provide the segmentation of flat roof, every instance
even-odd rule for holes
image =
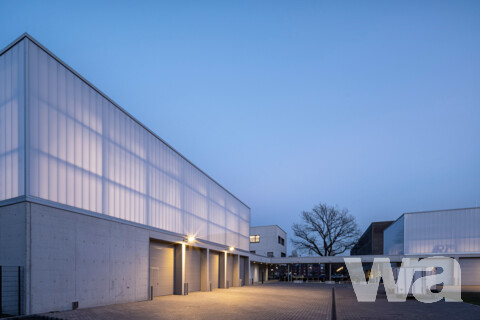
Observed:
[[[287,234],[288,233],[279,226],[275,224],[274,225],[270,225],[254,226],[250,226],[250,229],[255,228],[270,227],[276,227],[278,228]]]

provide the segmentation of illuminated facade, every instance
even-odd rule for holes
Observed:
[[[0,265],[16,265],[25,267],[26,288],[45,282],[46,289],[57,290],[57,296],[42,297],[26,289],[23,308],[27,313],[66,309],[72,302],[79,301],[81,307],[147,299],[153,274],[161,280],[165,275],[156,273],[159,266],[148,265],[150,261],[171,261],[171,266],[163,266],[173,275],[166,278],[170,285],[157,292],[184,292],[181,286],[190,278],[190,291],[207,290],[211,281],[204,280],[211,276],[216,286],[241,284],[235,274],[246,284],[249,246],[250,208],[242,202],[158,137],[26,33],[0,53],[0,222],[5,239],[18,238],[18,248],[10,255],[11,244],[4,241],[0,256]],[[99,293],[99,297],[87,297],[67,286],[77,286],[82,280],[76,275],[54,278],[69,268],[87,270],[93,275],[104,271],[120,261],[127,266],[115,276],[123,279],[115,290],[125,295],[119,299],[115,292]],[[111,260],[104,270],[102,266],[72,265],[71,261],[103,261],[112,248],[124,248],[118,252],[119,260]],[[89,280],[96,283],[104,281],[107,288],[110,275],[104,274]],[[175,270],[177,251],[181,252],[184,269]],[[217,270],[204,271],[204,253]],[[196,240],[185,247],[181,242],[188,237]],[[152,255],[162,253],[169,259],[153,259]],[[65,280],[66,288],[54,288],[56,283]],[[100,291],[85,285],[84,291]],[[25,225],[31,225],[33,229],[25,231]],[[25,246],[30,241],[33,247]]]
[[[37,44],[25,38],[1,56],[1,74],[7,87],[0,91],[1,132],[0,147],[1,171],[5,178],[0,186],[0,201],[25,195],[181,234],[194,234],[199,238],[248,250],[250,212],[249,208],[125,112]]]
[[[384,232],[384,253],[387,255],[430,255],[453,254],[480,254],[480,208],[467,208],[462,209],[434,211],[410,213],[406,213],[399,218],[388,228]]]
[[[475,288],[480,285],[480,207],[471,208],[405,213],[384,231],[384,255],[390,255],[426,257],[431,256],[442,256],[453,257],[460,263],[461,271],[462,291],[476,290]]]

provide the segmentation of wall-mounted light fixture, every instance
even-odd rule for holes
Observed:
[[[232,246],[230,246],[229,249],[229,251],[233,251],[236,249]]]
[[[194,243],[196,240],[195,236],[191,235],[184,239],[184,242],[189,243]]]

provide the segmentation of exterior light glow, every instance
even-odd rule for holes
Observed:
[[[187,240],[189,244],[190,243],[196,242],[194,241],[196,240],[195,236],[189,236]]]
[[[234,251],[235,249],[232,245],[230,248],[229,246],[229,251]]]

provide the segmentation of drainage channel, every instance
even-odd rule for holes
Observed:
[[[336,288],[332,287],[332,303],[331,316],[331,320],[337,320],[336,311],[335,294],[335,289]]]

